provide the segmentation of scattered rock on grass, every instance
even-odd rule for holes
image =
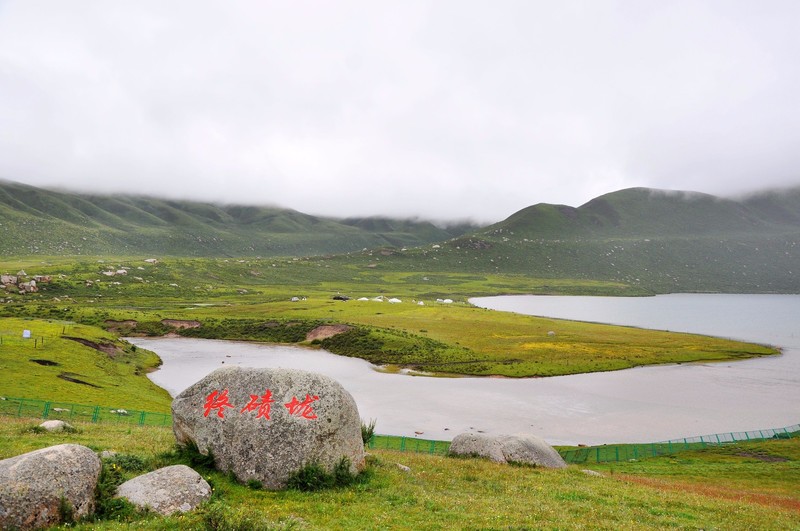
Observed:
[[[51,526],[67,521],[76,520],[93,512],[95,505],[95,489],[101,469],[100,459],[92,450],[82,445],[64,444],[38,450],[0,461],[0,529],[32,529]]]
[[[454,455],[475,456],[484,457],[496,462],[505,463],[510,462],[550,468],[563,468],[567,466],[562,457],[548,444],[543,440],[535,436],[526,434],[516,435],[490,435],[478,433],[463,433],[456,436],[453,440],[449,452]]]
[[[39,427],[51,432],[69,431],[74,430],[73,426],[66,422],[61,420],[50,420],[40,423]]]
[[[121,484],[117,490],[117,495],[128,500],[139,508],[148,508],[162,515],[166,516],[178,511],[185,512],[192,510],[211,496],[211,487],[197,472],[185,465],[173,465],[139,476]]]

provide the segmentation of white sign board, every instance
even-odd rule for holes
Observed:
[[[31,338],[31,331],[26,329],[27,330],[23,330],[23,338]]]

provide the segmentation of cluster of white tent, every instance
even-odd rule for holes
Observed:
[[[361,301],[386,302],[393,303],[401,303],[403,300],[396,298],[388,298],[384,296],[378,296],[373,298],[362,297],[356,300]],[[453,303],[453,299],[436,299],[437,303],[449,304]],[[423,301],[414,301],[416,304],[421,306],[425,304]]]
[[[384,296],[380,295],[372,298],[363,297],[356,299],[359,301],[387,302],[394,304],[398,303],[402,303],[402,300],[398,298],[388,298]],[[444,299],[437,298],[436,301],[437,303],[446,304],[452,304],[454,301],[448,298]],[[298,302],[302,300],[307,300],[306,297],[292,297],[291,300],[293,302]],[[414,303],[421,306],[425,305],[424,301],[416,301],[415,299]],[[348,299],[343,297],[342,300],[346,300]]]

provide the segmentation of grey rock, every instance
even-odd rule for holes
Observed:
[[[40,423],[39,427],[51,432],[56,432],[75,429],[71,425],[64,421],[60,420],[50,420]]]
[[[76,520],[93,512],[95,505],[94,491],[101,471],[101,461],[92,450],[84,446],[73,444],[63,444],[38,450],[0,461],[0,529],[32,529],[61,524],[63,517],[61,510],[62,500],[70,505]]]
[[[581,472],[587,475],[591,476],[600,477],[604,477],[602,474],[596,471],[587,469],[582,469]]]
[[[409,473],[411,472],[411,468],[405,465],[398,463],[396,464],[399,469],[404,472]]]
[[[211,487],[197,472],[185,465],[170,466],[139,476],[121,484],[117,490],[117,496],[128,500],[139,508],[148,508],[162,515],[169,515],[175,512],[186,512],[192,510],[211,496]]]
[[[563,459],[551,446],[541,439],[535,436],[526,434],[514,435],[492,435],[477,433],[463,433],[456,436],[453,440],[449,450],[451,454],[484,457],[496,462],[504,463],[511,462],[550,468],[563,468],[567,466]]]
[[[216,370],[177,396],[172,403],[174,433],[179,444],[194,443],[202,454],[212,453],[217,470],[232,472],[240,482],[258,481],[267,489],[283,489],[290,475],[308,464],[317,463],[330,473],[343,458],[349,461],[351,474],[355,474],[365,466],[360,417],[354,399],[338,382],[324,375],[299,370],[229,367]]]
[[[99,454],[101,459],[110,459],[116,456],[118,452],[111,450],[104,450]]]

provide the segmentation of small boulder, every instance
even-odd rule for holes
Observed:
[[[511,462],[549,468],[563,468],[567,466],[562,457],[548,444],[543,440],[535,436],[526,434],[516,435],[490,435],[478,433],[462,433],[455,437],[451,444],[449,452],[454,455],[460,455],[484,457],[496,462],[505,463]]]
[[[101,469],[100,459],[92,450],[82,445],[63,444],[38,450],[0,461],[0,529],[32,529],[57,525],[65,519],[65,509],[70,510],[72,518],[76,520],[93,512],[95,505],[95,489]]]
[[[50,432],[70,431],[74,430],[73,426],[64,421],[60,420],[50,420],[40,423],[39,427]]]
[[[172,401],[173,430],[179,444],[194,443],[202,454],[213,454],[216,469],[226,472],[230,471],[243,483],[254,479],[270,490],[285,488],[289,475],[314,462],[331,473],[344,458],[349,462],[350,473],[355,474],[365,466],[360,417],[354,399],[338,382],[324,375],[292,369],[263,369],[230,367],[218,369],[184,391]]]
[[[117,496],[126,499],[141,509],[148,508],[162,515],[166,516],[178,511],[185,512],[192,510],[211,496],[211,487],[197,472],[185,465],[173,465],[137,477],[123,483],[117,488]]]

